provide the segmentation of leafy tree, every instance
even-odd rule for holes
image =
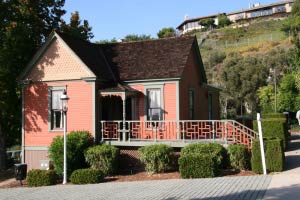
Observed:
[[[231,24],[231,22],[225,14],[220,14],[222,15],[218,15],[218,25],[219,27],[223,27],[227,26]]]
[[[152,39],[150,35],[146,35],[144,34],[140,35],[134,34],[129,34],[125,36],[124,39],[122,39],[123,42],[138,41],[144,40],[148,40]]]
[[[215,27],[215,20],[212,18],[206,18],[208,19],[203,19],[198,22],[198,24],[206,28],[207,29],[213,29],[211,28]]]
[[[119,41],[115,38],[114,38],[110,40],[105,39],[107,40],[101,40],[94,42],[97,44],[103,44],[112,43],[116,43]]]
[[[87,41],[93,38],[94,36],[92,32],[91,33],[92,28],[90,27],[88,22],[87,20],[83,20],[83,24],[80,23],[82,22],[80,19],[79,12],[77,11],[73,12],[75,13],[71,13],[70,23],[69,24],[65,24],[67,23],[63,21],[61,27],[61,31],[65,33],[84,40],[88,40]]]
[[[174,37],[176,36],[176,32],[174,28],[170,27],[166,28],[164,28],[160,30],[157,34],[158,38],[163,38]]]
[[[274,90],[274,86],[270,85],[265,86],[261,87],[258,90],[258,96],[260,100],[260,103],[261,111],[265,113],[270,113],[274,111],[275,99]]]

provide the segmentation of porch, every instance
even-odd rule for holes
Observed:
[[[174,147],[182,147],[190,143],[194,143],[201,142],[206,143],[213,142],[226,145],[229,144],[241,144],[246,145],[250,150],[251,148],[253,139],[255,139],[259,134],[236,121],[232,120],[188,120],[142,121],[125,120],[123,121],[101,121],[101,138],[102,142],[112,145],[119,146],[142,146],[161,143],[170,145]]]

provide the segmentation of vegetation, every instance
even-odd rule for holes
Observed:
[[[210,29],[210,30],[216,26],[215,23],[214,19],[212,18],[206,18],[208,19],[203,19],[198,22],[198,24],[206,28],[206,29]]]
[[[68,26],[72,26],[76,30],[76,26],[64,23],[62,17],[66,12],[63,8],[65,1],[63,0],[49,1],[28,1],[22,0],[16,1],[10,0],[0,1],[0,7],[1,11],[0,16],[0,98],[0,170],[4,168],[5,164],[6,151],[6,147],[16,144],[20,144],[21,132],[21,87],[16,80],[39,47],[44,43],[46,38],[50,33],[54,29],[65,32]],[[90,34],[90,30],[81,32],[83,34]],[[62,31],[62,24],[64,24],[64,28]],[[73,34],[73,30],[70,34]],[[90,38],[88,36],[84,38]]]
[[[157,34],[158,38],[163,38],[174,37],[176,36],[176,32],[174,28],[172,27],[166,27],[168,28],[164,28],[160,30]]]
[[[144,34],[140,35],[136,34],[128,34],[130,35],[126,35],[123,40],[122,38],[123,43],[124,42],[128,42],[135,41],[148,40],[152,39],[150,35],[146,35]]]
[[[219,168],[226,168],[228,165],[228,159],[226,150],[221,144],[213,143],[197,143],[193,144],[190,144],[181,149],[181,156],[190,155],[188,154],[204,155],[208,155],[213,159],[214,159],[216,163]]]
[[[167,145],[162,144],[158,144],[156,145],[152,145],[141,147],[139,150],[140,160],[145,164],[145,168],[147,172],[152,173],[157,173],[164,172],[171,168],[170,163],[171,165],[171,155],[173,152],[173,148]]]
[[[186,154],[182,155],[179,159],[179,171],[182,178],[205,178],[214,177],[218,175],[219,171],[219,167],[214,158],[207,154],[203,154],[189,153],[191,154]]]
[[[284,149],[286,148],[287,142],[288,131],[286,119],[284,118],[268,118],[266,119],[262,119],[262,126],[263,136],[265,137],[278,138],[282,140]],[[258,130],[257,123],[256,119],[254,122],[253,120],[253,128],[256,132]]]
[[[43,186],[47,186],[56,184],[57,176],[55,171],[53,170],[44,170],[34,169],[30,171],[29,171],[27,175],[27,179],[26,179],[28,186],[33,187]]]
[[[73,172],[71,175],[70,180],[73,184],[93,184],[102,182],[104,178],[104,174],[101,170],[93,169],[78,169],[74,171]]]
[[[98,146],[91,147],[86,151],[85,155],[85,159],[86,161],[91,167],[93,169],[101,170],[104,174],[105,175],[112,174],[116,171],[118,164],[119,153],[119,149],[113,146],[107,145],[96,145]]]
[[[220,27],[224,27],[230,25],[231,23],[227,16],[224,14],[220,14],[222,15],[218,15],[218,26]]]
[[[85,161],[84,154],[85,150],[93,144],[93,140],[90,133],[86,131],[71,131],[67,136],[67,174],[70,175],[74,170],[83,168],[87,167],[87,165]],[[54,167],[56,171],[60,176],[63,172],[63,137],[59,136],[58,136],[53,139],[53,141],[50,146],[49,151],[49,157],[54,166]]]
[[[283,142],[281,139],[277,138],[264,138],[264,146],[266,162],[267,171],[272,172],[279,172],[283,170],[284,166],[284,157]],[[256,172],[257,173],[263,173],[262,165],[260,148],[260,144],[258,139],[255,139],[252,145],[252,156],[251,161],[252,171]]]
[[[250,161],[250,155],[246,146],[245,145],[233,144],[234,145],[230,145],[227,150],[228,151],[230,163],[232,168],[240,170],[244,170],[249,169]]]

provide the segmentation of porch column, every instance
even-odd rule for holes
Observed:
[[[123,129],[122,133],[123,141],[127,140],[126,139],[126,126],[125,128],[126,124],[126,94],[124,91],[122,94],[123,111]]]

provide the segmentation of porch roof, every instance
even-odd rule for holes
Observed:
[[[119,93],[133,94],[137,94],[141,92],[139,91],[134,89],[129,86],[120,84],[115,85],[117,86],[107,88],[101,89],[99,91],[100,94],[104,94]]]

